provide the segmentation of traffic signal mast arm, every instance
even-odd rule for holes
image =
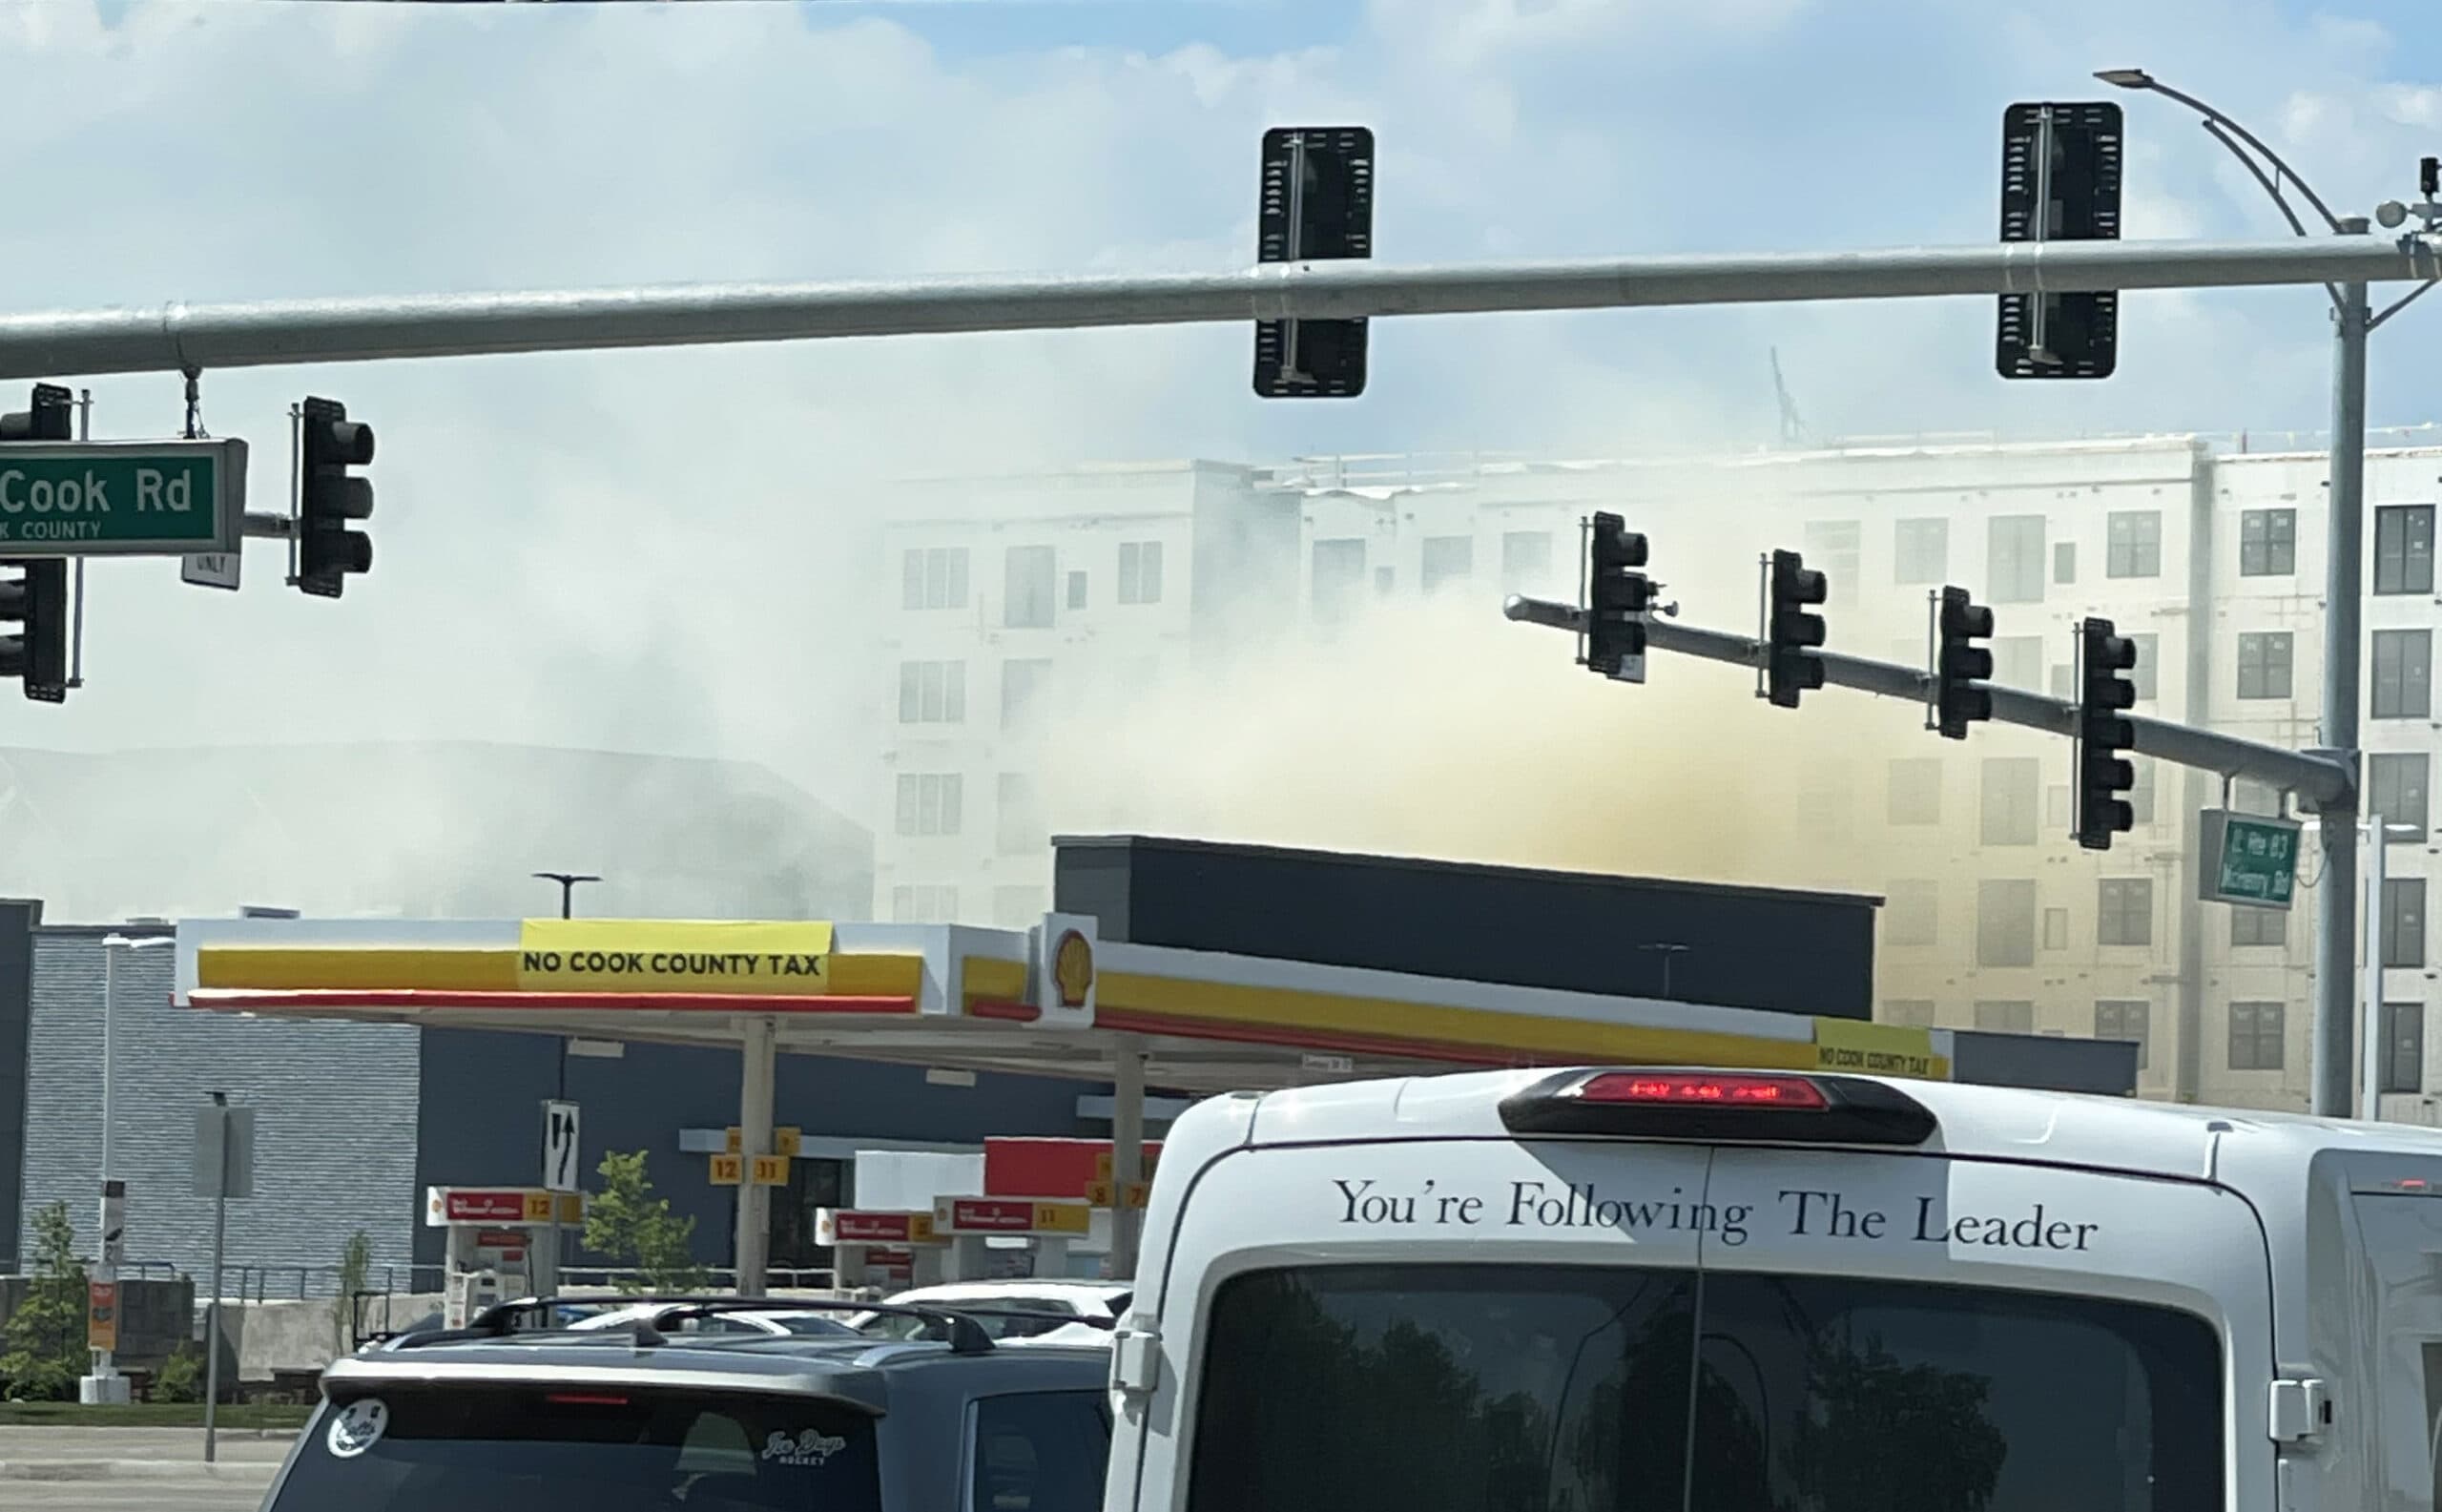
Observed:
[[[2133,750],[2146,756],[2233,777],[2242,777],[2296,793],[2306,807],[2317,810],[2339,802],[2354,791],[2349,765],[2320,755],[2288,750],[2169,721],[2122,714],[2134,733]],[[1817,650],[1826,683],[1925,704],[1934,682],[1924,669]],[[1764,666],[1768,648],[1751,638],[1668,621],[1656,621],[1647,628],[1647,650],[1672,652],[1750,668]],[[2080,708],[2075,702],[1989,684],[1993,719],[2070,737],[2080,734]],[[1504,608],[1508,619],[1579,632],[1583,618],[1575,606],[1512,595]]]
[[[126,307],[0,317],[0,379],[557,351],[592,350],[897,335],[1584,309],[2427,280],[2442,275],[2442,238],[2413,232],[2387,239],[2372,236],[2213,242],[2091,240],[1826,252],[1666,256],[1560,262],[1405,267],[1357,259],[1280,262],[1212,275],[1054,276],[831,283],[725,284]]]

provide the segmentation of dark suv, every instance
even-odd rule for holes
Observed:
[[[401,1336],[333,1363],[321,1379],[324,1398],[266,1495],[264,1512],[1099,1512],[1110,1438],[1107,1346],[997,1345],[969,1311],[838,1303],[844,1313],[904,1312],[925,1323],[931,1338],[662,1333],[653,1323],[588,1332],[520,1324],[554,1315],[542,1298],[494,1308],[462,1330]],[[653,1316],[665,1326],[676,1315],[807,1307],[727,1298],[692,1301]]]

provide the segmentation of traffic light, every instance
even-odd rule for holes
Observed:
[[[1588,614],[1585,665],[1604,676],[1642,683],[1652,584],[1642,570],[1649,559],[1646,536],[1627,530],[1622,516],[1600,511],[1592,517],[1589,554]]]
[[[1259,263],[1370,259],[1375,146],[1369,128],[1273,129],[1264,134],[1259,198]],[[1258,321],[1252,387],[1263,398],[1358,397],[1366,382],[1367,321],[1357,320]]]
[[[2004,243],[2119,239],[2121,194],[2122,115],[2115,102],[2015,104],[2005,112],[2000,238]],[[2117,292],[2051,293],[2020,292],[2000,295],[1995,367],[2003,379],[2104,379],[2116,370]]]
[[[343,404],[312,397],[302,403],[302,471],[300,512],[297,524],[298,586],[308,594],[340,598],[346,575],[368,572],[373,549],[368,535],[349,528],[350,522],[368,519],[374,508],[373,489],[369,480],[350,474],[347,468],[369,464],[374,454],[375,436],[369,425],[348,420]]]
[[[1992,678],[1995,664],[1991,650],[1975,642],[1993,636],[1996,622],[1992,609],[1975,604],[1966,589],[1947,587],[1941,590],[1938,617],[1938,651],[1935,671],[1936,729],[1943,738],[1965,740],[1968,723],[1990,720],[1992,712],[1991,694],[1981,684]]]
[[[2076,839],[2084,849],[2109,850],[2114,835],[2134,829],[2134,809],[2123,796],[2135,789],[2135,770],[2124,754],[2134,747],[2134,725],[2123,714],[2136,702],[2136,686],[2124,673],[2136,666],[2139,651],[2133,640],[2118,636],[2113,621],[2090,616],[2080,625],[2080,680],[2078,780]]]
[[[1825,603],[1829,585],[1823,572],[1806,569],[1800,553],[1775,549],[1769,563],[1766,674],[1769,699],[1776,707],[1796,708],[1803,693],[1823,687],[1825,675],[1821,659],[1812,651],[1825,643],[1826,626],[1821,615],[1808,611],[1810,607]]]
[[[73,393],[68,386],[39,383],[33,386],[30,410],[0,415],[0,442],[36,441],[41,442],[64,442],[73,440]]]
[[[68,568],[65,559],[0,561],[0,625],[22,624],[23,633],[0,636],[0,679],[18,678],[27,698],[56,703],[64,701],[68,683],[69,604]]]

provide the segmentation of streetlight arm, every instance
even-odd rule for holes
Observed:
[[[2269,162],[2278,176],[2295,186],[2335,235],[2343,232],[2343,224],[2317,194],[2279,155],[2235,120],[2192,95],[2165,85],[2148,75],[2125,85],[2156,93],[2184,106],[2201,115],[2213,134],[2245,161],[2261,182],[2266,176],[2259,167],[2230,143],[2233,136]],[[2296,226],[2297,217],[2290,214],[2275,182],[2265,186]]]
[[[2287,220],[2296,234],[2302,238],[2308,234],[2305,225],[2282,193],[2278,179],[2242,147],[2229,129],[2214,118],[2208,117],[2202,122],[2203,127],[2225,147],[2254,176]]]

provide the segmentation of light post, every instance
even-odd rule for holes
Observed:
[[[114,933],[104,938],[100,1121],[100,1193],[93,1286],[114,1288],[123,1248],[124,1194],[111,1175],[114,1117],[115,967],[119,951],[154,948],[176,943],[174,935],[135,937]],[[128,1399],[128,1384],[115,1369],[114,1349],[93,1349],[91,1373],[80,1383],[80,1400],[97,1404],[122,1403]]]
[[[2370,313],[2365,280],[2327,283],[2334,327],[2321,745],[2358,771],[2367,341],[2371,331],[2434,285],[2431,279],[2377,314]],[[2346,1117],[2353,1104],[2349,1050],[2355,1012],[2349,967],[2355,944],[2349,909],[2357,891],[2358,801],[2355,788],[2322,810],[2326,905],[2318,910],[2313,953],[2317,993],[2311,1041],[2311,1110],[2320,1116]],[[2311,234],[2283,194],[2283,181],[2294,187],[2334,236],[2366,236],[2370,224],[2364,217],[2341,217],[2273,151],[2240,124],[2204,102],[2162,83],[2141,69],[2111,69],[2094,74],[2105,84],[2158,94],[2196,113],[2208,133],[2244,164],[2301,238]],[[2430,229],[2442,216],[2429,185],[2426,201],[2414,208]],[[2378,212],[2388,227],[2399,225],[2409,211],[2393,202]]]
[[[556,882],[561,888],[561,916],[564,921],[572,917],[573,891],[578,884],[604,880],[598,875],[546,871],[530,874],[537,880]],[[559,1217],[558,1197],[554,1192],[551,1196],[550,1248],[553,1292],[558,1291],[567,1257],[564,1249],[566,1234]],[[557,1039],[555,1101],[565,1103],[568,1097],[569,1037],[562,1036]],[[546,1108],[547,1118],[552,1110]]]
[[[535,879],[558,883],[561,889],[561,917],[565,920],[572,917],[573,891],[578,884],[603,881],[601,876],[560,872],[537,872],[530,875]],[[567,1095],[568,1039],[564,1035],[559,1042],[555,1097],[565,1102]]]
[[[1656,942],[1640,945],[1641,950],[1658,954],[1661,959],[1661,995],[1664,1000],[1674,1001],[1671,995],[1672,966],[1677,956],[1692,948],[1685,943],[1669,942]]]

